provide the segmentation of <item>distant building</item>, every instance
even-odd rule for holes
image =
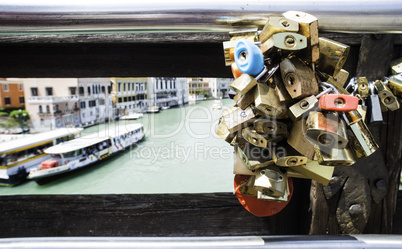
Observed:
[[[78,91],[77,93],[78,80],[75,78],[28,78],[24,79],[20,79],[24,82],[24,86],[26,98],[26,109],[29,113],[32,124],[34,130],[46,130],[63,127],[79,126],[81,123],[78,102],[79,104]]]
[[[25,104],[24,88],[23,83],[22,81],[17,79],[15,80],[10,79],[0,78],[0,108],[11,108],[9,107],[17,108],[22,108]]]
[[[98,123],[102,123],[110,119],[114,119],[115,114],[113,111],[113,106],[111,93],[112,91],[112,83],[109,78],[78,78],[78,87],[79,103],[78,107],[80,110],[80,120],[81,125],[86,126]]]
[[[193,101],[202,100],[206,97],[210,97],[212,95],[211,90],[209,83],[206,78],[189,78],[188,81],[188,89],[189,101]]]
[[[230,89],[229,88],[230,83],[234,80],[230,78],[207,78],[203,80],[206,81],[207,81],[211,90],[211,96],[214,98],[227,98],[229,97],[228,93]]]
[[[172,78],[160,77],[156,78],[152,77],[144,77],[140,78],[110,78],[113,84],[111,93],[114,105],[118,109],[120,114],[132,112],[146,112],[149,106],[153,106],[155,105],[159,107],[169,106],[169,107],[181,105],[188,102],[187,91],[187,82],[186,78]]]

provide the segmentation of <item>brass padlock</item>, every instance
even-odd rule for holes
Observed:
[[[349,72],[343,69],[341,69],[336,76],[336,77],[331,76],[330,75],[326,81],[332,85],[342,94],[350,94],[344,87],[345,84],[349,76]]]
[[[254,103],[254,88],[250,90],[244,95],[238,94],[237,94],[234,99],[236,103],[237,106],[244,110],[252,104]]]
[[[390,66],[391,66],[392,74],[397,74],[402,73],[402,58],[401,58],[391,61]]]
[[[299,26],[298,22],[291,20],[288,19],[281,15],[273,15],[269,16],[266,24],[263,28],[259,36],[261,44],[268,40],[271,36],[277,33],[286,32],[296,32],[299,30]]]
[[[309,179],[312,179],[326,186],[332,178],[334,170],[335,167],[331,166],[323,166],[318,163],[318,161],[310,160],[305,165],[289,168],[288,172],[291,170],[299,173],[305,176]]]
[[[319,146],[315,145],[317,146],[314,146],[315,150],[315,154],[317,158],[317,160],[320,165],[333,166],[349,166],[355,163],[355,161],[353,153],[351,150],[348,146],[342,149],[332,148],[330,152],[328,154],[324,151],[320,150]]]
[[[368,156],[375,152],[379,148],[371,133],[363,121],[361,115],[356,111],[351,111],[343,114],[345,120],[350,130],[347,134],[351,145],[355,152],[358,158]]]
[[[287,91],[284,84],[280,73],[276,73],[272,78],[274,79],[275,85],[275,90],[278,96],[280,103],[284,104],[288,104],[292,102],[293,100],[292,98]]]
[[[276,142],[277,142],[283,139],[283,137],[281,136],[276,136],[272,137],[267,134],[261,134],[259,133],[255,130],[249,127],[245,127],[247,128],[242,129],[242,137],[248,142],[254,145],[260,147],[265,148],[267,147],[269,143]]]
[[[255,180],[253,186],[254,189],[261,192],[266,195],[277,197],[281,197],[285,195],[285,192],[287,188],[288,182],[286,171],[282,171],[279,167],[275,166],[271,166],[266,168],[258,170],[257,171],[255,176]]]
[[[246,143],[244,147],[236,146],[238,154],[243,162],[246,166],[246,167],[252,171],[255,170],[273,165],[275,165],[274,161],[272,159],[271,154],[268,148],[263,148],[254,146],[248,143]]]
[[[306,97],[301,100],[295,104],[289,107],[288,114],[289,118],[293,121],[297,120],[308,114],[309,111],[313,110],[317,107],[318,99],[313,94],[312,96]]]
[[[246,181],[242,181],[239,186],[239,191],[243,194],[247,196],[253,197],[257,198],[258,194],[256,190],[251,187],[254,182],[255,178],[255,175],[250,175],[250,176]]]
[[[256,119],[253,124],[255,130],[259,133],[265,133],[271,136],[286,136],[288,132],[288,127],[286,123],[278,120],[262,119]]]
[[[289,94],[293,99],[297,99],[309,96],[318,94],[319,90],[317,81],[313,72],[312,69],[305,64],[297,58],[295,57],[289,59],[284,59],[280,64],[281,73],[282,77],[285,87]]]
[[[244,127],[248,126],[254,122],[255,118],[255,116],[253,112],[251,107],[249,107],[244,110],[238,107],[234,106],[226,109],[222,111],[222,116],[225,123],[230,133],[235,133],[240,129]]]
[[[237,41],[237,40],[242,39],[246,39],[250,41],[251,42],[256,42],[258,39],[258,30],[257,28],[254,28],[250,29],[240,30],[229,32],[230,40],[231,41],[227,41],[223,42],[224,55],[225,59],[225,66],[229,66],[235,62],[234,57],[234,48]]]
[[[313,143],[312,143],[306,138],[305,133],[307,128],[306,123],[306,119],[299,119],[294,122],[290,131],[287,141],[287,143],[295,149],[295,150],[309,159],[314,159],[314,155],[315,153]]]
[[[368,81],[366,77],[359,77],[357,81],[357,89],[360,96],[365,99],[366,98],[370,96],[369,90],[369,86]]]
[[[399,98],[402,98],[402,75],[400,74],[398,75],[394,75],[389,78],[389,82],[388,85],[394,95]]]
[[[281,33],[275,34],[262,44],[260,48],[263,54],[267,54],[268,53],[274,48],[280,49],[285,51],[289,50],[290,51],[295,51],[305,49],[307,46],[307,38],[304,36],[296,33],[292,33],[286,32],[285,33]]]
[[[289,191],[289,187],[287,183],[287,188],[285,189],[285,193],[284,195],[280,197],[276,197],[264,194],[263,192],[257,191],[257,199],[269,201],[283,202],[287,202],[288,201],[288,197],[290,192]]]
[[[262,83],[258,83],[254,91],[254,99],[255,107],[257,108],[257,112],[264,116],[267,115],[277,117],[282,117],[286,114],[287,116],[287,110],[286,106],[282,105],[279,100],[279,98],[275,90],[266,84]]]
[[[319,146],[323,149],[341,148],[345,148],[348,142],[346,131],[346,128],[342,120],[334,113],[329,112],[327,113],[313,111],[310,112],[306,122],[307,129],[306,130],[306,136],[310,141]]]
[[[235,134],[234,133],[230,133],[227,127],[223,117],[221,117],[219,121],[218,126],[215,132],[221,138],[227,142],[230,143],[232,142],[235,136]]]
[[[238,144],[235,144],[234,149],[234,163],[233,172],[234,174],[245,175],[255,175],[256,173],[255,171],[251,171],[246,165],[243,161],[241,157],[238,152]]]
[[[377,90],[381,102],[385,107],[391,111],[394,111],[400,108],[400,105],[397,99],[393,93],[391,91],[382,81],[378,80],[376,81],[375,82],[375,86]]]
[[[256,175],[251,175],[247,181],[247,183],[242,185],[239,189],[239,191],[243,194],[247,196],[254,197],[258,199],[269,201],[286,202],[288,201],[288,196],[290,192],[289,190],[289,186],[285,189],[285,193],[284,196],[280,197],[276,197],[263,194],[262,192],[258,191],[253,188],[255,180]]]
[[[274,161],[277,166],[286,167],[292,167],[301,165],[307,163],[308,158],[302,155],[286,143],[280,143],[275,146],[271,146],[270,149],[272,157]]]
[[[257,84],[257,80],[254,77],[247,74],[243,74],[236,79],[229,85],[230,89],[239,93],[242,95],[244,95],[250,90]]]
[[[315,63],[319,58],[320,53],[319,50],[318,24],[317,18],[307,13],[299,11],[289,11],[284,13],[283,12],[283,16],[290,20],[295,21],[299,23],[299,29],[298,33],[306,37],[307,37],[307,49],[298,54],[303,60]]]
[[[320,57],[317,64],[317,69],[333,77],[336,77],[342,68],[345,63],[348,56],[350,50],[350,46],[325,38],[319,38],[319,47]]]

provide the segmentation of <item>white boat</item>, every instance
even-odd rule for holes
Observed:
[[[222,108],[222,102],[219,100],[215,100],[213,106],[212,104],[212,109],[217,110],[218,110]]]
[[[120,120],[135,120],[144,116],[143,115],[142,113],[130,113],[130,114],[120,117]]]
[[[157,106],[150,106],[147,111],[149,113],[159,113],[160,111],[159,107]]]
[[[165,110],[170,109],[170,106],[164,106],[163,105],[162,110]]]
[[[60,128],[52,131],[26,136],[6,142],[0,143],[0,186],[12,186],[20,183],[24,181],[31,170],[37,167],[43,161],[50,158],[50,155],[46,154],[44,150],[57,144],[71,140],[80,136],[82,128]]]
[[[42,180],[46,178],[76,170],[93,164],[121,151],[122,151],[134,144],[143,139],[144,135],[142,124],[133,124],[131,125],[115,127],[100,132],[72,140],[68,142],[51,147],[44,151],[52,156],[49,160],[43,161],[41,165],[31,171],[28,176],[28,179],[32,179],[38,181]]]

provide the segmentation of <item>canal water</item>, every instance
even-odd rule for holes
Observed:
[[[0,187],[0,195],[41,194],[132,194],[157,193],[194,193],[227,192],[233,191],[233,147],[215,135],[214,131],[223,110],[212,110],[213,100],[199,102],[194,105],[164,110],[156,114],[145,114],[141,119],[99,125],[87,128],[83,132],[83,136],[102,130],[108,126],[143,123],[147,138],[137,145],[116,156],[92,166],[77,171],[71,174],[41,186],[32,181],[13,187]],[[233,105],[233,99],[223,99],[223,109]]]

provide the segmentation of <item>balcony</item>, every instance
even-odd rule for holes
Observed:
[[[62,97],[56,96],[33,96],[29,98],[28,97],[27,103],[30,104],[38,104],[47,103],[45,104],[59,103],[71,101],[78,101],[79,98],[78,95],[72,95],[70,96],[66,96]]]

